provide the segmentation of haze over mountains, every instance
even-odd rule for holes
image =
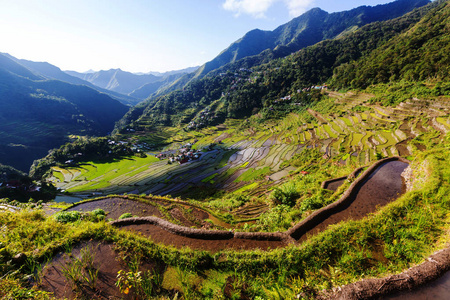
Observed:
[[[163,73],[155,72],[151,72],[147,74],[137,74],[128,72],[118,69],[103,70],[96,72],[81,73],[73,71],[64,71],[70,75],[88,82],[100,88],[126,95],[142,100],[148,98],[151,94],[155,92],[160,88],[171,83],[183,75],[195,71],[198,67],[194,67],[175,71],[171,71]]]

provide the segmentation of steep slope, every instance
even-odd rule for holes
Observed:
[[[450,5],[448,2],[438,1],[443,3],[432,13],[427,15],[415,26],[408,31],[394,38],[383,46],[378,48],[368,55],[356,61],[342,66],[335,71],[333,82],[336,87],[364,88],[372,84],[387,83],[391,81],[398,81],[402,80],[413,81],[421,81],[429,79],[448,80],[450,76],[450,28]]]
[[[163,73],[157,72],[150,72],[146,74],[136,74],[128,72],[125,72],[119,69],[112,69],[103,71],[84,73],[80,73],[73,71],[64,71],[70,75],[76,77],[92,84],[98,88],[100,88],[110,92],[115,92],[136,99],[136,98],[142,100],[147,98],[158,90],[171,85],[174,82],[185,74],[196,71],[199,67],[193,67],[180,70],[176,70]]]
[[[4,56],[0,55],[0,60],[5,63],[0,64],[0,163],[12,166],[27,172],[34,159],[44,156],[49,149],[56,147],[67,141],[69,135],[104,135],[113,129],[114,123],[121,118],[127,110],[126,106],[104,94],[98,92],[86,86],[74,85],[65,82],[53,80],[31,80],[15,73],[18,72],[23,75],[31,75],[24,72],[24,67]]]
[[[313,9],[272,31],[264,31],[257,29],[249,32],[239,40],[233,43],[216,57],[211,61],[200,67],[196,74],[195,78],[201,78],[211,71],[227,64],[231,63],[248,56],[256,55],[267,49],[271,50],[266,53],[266,55],[272,54],[275,57],[282,57],[310,45],[312,45],[322,40],[335,38],[342,33],[362,26],[369,23],[391,19],[401,16],[415,8],[428,4],[430,0],[398,0],[388,4],[373,7],[367,6],[363,6],[347,11],[334,13],[330,14],[318,8]]]
[[[145,99],[155,93],[160,89],[164,87],[169,85],[185,74],[186,73],[177,73],[163,77],[164,78],[160,80],[155,82],[145,84],[131,92],[129,95],[140,99]]]
[[[183,89],[152,99],[133,108],[118,124],[119,131],[134,123],[135,128],[153,128],[159,125],[183,125],[195,121],[196,116],[206,107],[212,103],[220,109],[213,109],[215,122],[223,121],[225,117],[242,118],[258,112],[265,107],[267,113],[271,114],[269,110],[272,102],[289,95],[295,103],[305,101],[297,91],[312,85],[320,85],[329,80],[338,66],[347,64],[368,54],[399,34],[406,31],[437,5],[437,1],[397,19],[368,24],[360,29],[336,39],[324,41],[313,46],[308,47],[286,58],[274,60],[267,64],[249,69],[239,69],[218,74],[214,73],[200,80],[194,80]],[[222,104],[217,106],[216,100]],[[296,108],[292,105],[290,109]]]

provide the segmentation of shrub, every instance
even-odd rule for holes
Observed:
[[[55,213],[55,217],[56,221],[63,223],[67,223],[74,222],[78,221],[81,217],[81,213],[77,211],[64,211],[56,214]]]
[[[122,214],[119,218],[120,219],[130,218],[134,216],[130,213],[126,213]]]
[[[92,214],[96,216],[106,216],[106,214],[104,210],[102,209],[96,209],[92,211]]]
[[[296,204],[296,200],[300,195],[296,188],[295,183],[293,182],[289,182],[279,187],[275,188],[272,193],[271,192],[270,199],[276,204],[281,204],[286,205],[292,207]]]

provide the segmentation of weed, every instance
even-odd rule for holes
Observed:
[[[77,211],[63,211],[56,214],[55,214],[54,218],[59,222],[64,223],[70,223],[78,221],[81,217],[81,213]]]
[[[131,218],[134,216],[130,213],[126,213],[122,214],[119,218],[120,220],[123,219],[127,218]]]
[[[94,264],[94,260],[93,249],[90,247],[86,247],[80,250],[80,257],[69,261],[64,264],[60,263],[61,270],[63,274],[66,278],[72,285],[72,289],[77,292],[86,293],[86,287],[91,290],[95,290],[98,278],[98,270]]]

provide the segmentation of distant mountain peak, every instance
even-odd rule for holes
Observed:
[[[216,57],[199,68],[193,79],[204,77],[208,73],[221,67],[227,64],[235,62],[246,57],[258,55],[264,51],[271,50],[266,54],[270,54],[274,57],[282,57],[323,40],[337,37],[342,33],[355,26],[361,26],[376,21],[391,19],[401,16],[415,8],[423,6],[431,2],[430,0],[398,0],[390,3],[373,6],[361,6],[347,11],[331,13],[325,11],[318,7],[313,8],[301,15],[293,19],[289,22],[278,27],[272,31],[266,31],[255,29],[248,32],[242,37],[225,49]],[[276,53],[270,53],[276,49]]]

